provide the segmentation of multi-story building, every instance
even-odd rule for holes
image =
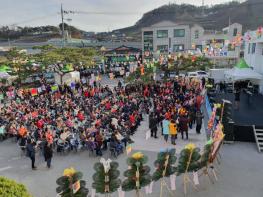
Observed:
[[[263,75],[263,35],[261,35],[256,31],[249,31],[251,32],[247,32],[244,36],[245,43],[244,56],[246,62],[253,70],[262,75]],[[263,77],[262,79],[259,83],[259,90],[263,95]]]
[[[162,21],[164,22],[157,23],[149,27],[142,28],[142,51],[149,51],[156,55],[160,53],[169,53],[191,50],[199,48],[202,52],[204,48],[209,47],[216,43],[222,45],[221,48],[232,41],[237,35],[242,34],[242,25],[235,23],[225,28],[221,31],[210,31],[206,30],[201,26],[197,24],[179,24],[169,21]],[[239,52],[234,49],[235,53],[229,51],[228,56],[239,56]]]

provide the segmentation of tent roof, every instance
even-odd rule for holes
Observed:
[[[11,68],[5,65],[1,65],[0,68],[0,72],[6,72],[11,71]]]
[[[239,69],[241,68],[233,67],[235,68],[225,71],[225,77],[233,81],[244,80],[252,80],[254,79],[259,80],[263,80],[263,76],[260,74],[249,68],[245,68]]]
[[[245,68],[249,68],[249,67],[245,60],[243,59],[241,59],[235,66],[235,68],[244,69]]]

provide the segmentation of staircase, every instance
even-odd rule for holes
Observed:
[[[254,124],[253,127],[253,129],[255,137],[256,143],[257,143],[258,151],[261,152],[263,151],[263,129],[256,128]]]

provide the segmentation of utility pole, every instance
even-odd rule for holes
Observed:
[[[64,27],[64,12],[62,4],[61,5],[61,12],[62,26],[62,47],[66,46],[65,45],[65,40]]]
[[[206,15],[205,14],[204,9],[205,9],[204,0],[202,0],[202,16]]]

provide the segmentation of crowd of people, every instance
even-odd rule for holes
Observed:
[[[65,85],[59,86],[58,91],[52,91],[51,85],[43,84],[41,94],[34,96],[31,95],[30,91],[18,91],[13,87],[14,97],[10,100],[6,101],[2,105],[0,116],[0,126],[6,136],[13,137],[17,140],[19,145],[26,153],[32,162],[32,169],[36,169],[35,164],[35,154],[38,149],[45,159],[48,169],[51,165],[51,161],[53,154],[53,150],[63,153],[72,150],[87,149],[98,156],[102,156],[104,150],[109,149],[112,154],[117,155],[122,153],[126,145],[133,142],[131,136],[135,133],[145,114],[149,114],[149,126],[153,137],[158,137],[157,127],[160,125],[166,143],[170,134],[172,144],[175,144],[177,132],[180,132],[182,137],[188,139],[188,128],[191,128],[196,121],[196,132],[200,133],[202,122],[201,104],[203,99],[201,95],[202,85],[199,81],[186,78],[180,78],[180,79],[163,82],[158,81],[152,84],[140,84],[123,86],[120,82],[113,90],[107,86],[102,86],[96,83],[93,85],[77,82],[73,90],[70,86]]]
[[[157,138],[158,125],[160,125],[162,129],[162,134],[166,143],[168,142],[168,138],[171,137],[171,142],[174,146],[177,138],[177,132],[181,133],[182,139],[188,139],[188,129],[193,127],[196,122],[196,133],[200,134],[202,123],[203,115],[201,111],[201,105],[203,101],[203,97],[201,94],[202,89],[202,85],[199,81],[182,79],[181,81],[170,81],[164,84],[162,84],[161,88],[157,86],[151,86],[152,101],[153,107],[150,113],[149,118],[149,127],[151,130],[151,136]],[[149,93],[148,89],[144,90],[145,95]]]

